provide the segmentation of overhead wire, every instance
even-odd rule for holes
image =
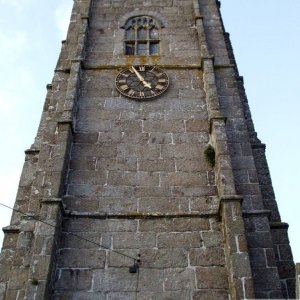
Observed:
[[[140,260],[138,257],[138,259],[126,254],[122,253],[104,245],[88,239],[77,234],[71,232],[67,232],[68,234],[78,238],[87,242],[91,243],[100,247],[111,251],[121,256],[126,257],[130,259],[134,260],[134,265],[139,264]],[[6,205],[0,202],[0,205],[25,216],[47,225],[56,229],[59,229],[59,227],[51,224],[34,216],[29,215],[19,210]]]

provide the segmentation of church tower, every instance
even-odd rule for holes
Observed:
[[[63,43],[52,83],[47,86],[47,95],[38,132],[34,143],[27,151],[11,223],[3,229],[5,234],[0,263],[0,299],[10,300],[17,299],[148,300],[267,299],[294,298],[295,282],[294,265],[287,233],[288,224],[282,222],[277,208],[265,154],[265,145],[257,138],[243,86],[243,79],[239,75],[228,34],[224,29],[220,12],[220,2],[216,0],[75,0],[67,38]]]

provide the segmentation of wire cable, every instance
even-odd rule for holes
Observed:
[[[130,259],[134,260],[134,265],[138,265],[140,260],[131,256],[125,254],[118,251],[112,249],[99,243],[93,241],[83,237],[77,234],[70,232],[66,232],[69,234],[80,239],[98,246],[105,249],[109,250],[117,254]],[[47,225],[56,229],[61,229],[57,226],[53,225],[38,218],[34,216],[29,215],[20,211],[20,210],[10,207],[0,202],[0,205],[7,208],[11,210],[19,213],[29,218],[31,218],[42,223]]]

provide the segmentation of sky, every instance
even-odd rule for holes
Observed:
[[[298,71],[300,67],[300,20],[299,16],[300,0],[285,0],[284,5],[278,0],[221,0],[221,9],[226,30],[230,35],[240,74],[244,79],[246,91],[258,137],[267,145],[266,152],[274,188],[282,220],[290,224],[289,235],[295,261],[300,263],[300,242],[297,238],[297,231],[300,225],[300,205],[298,187],[300,176],[300,159],[299,154],[300,145],[299,122],[300,102],[298,90],[300,86]],[[0,89],[0,142],[0,188],[1,202],[13,207],[19,179],[24,161],[24,151],[30,147],[34,140],[38,126],[46,94],[46,84],[51,83],[61,44],[61,40],[65,39],[73,0],[53,0],[49,1],[31,0],[0,0],[0,52],[1,56]],[[0,228],[9,225],[11,211],[0,206]],[[1,245],[3,236],[1,231],[0,240]]]

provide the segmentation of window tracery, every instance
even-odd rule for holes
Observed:
[[[155,55],[159,54],[159,41],[160,43],[159,34],[159,26],[157,21],[153,18],[149,16],[140,16],[129,19],[126,23],[125,26],[125,55]]]

